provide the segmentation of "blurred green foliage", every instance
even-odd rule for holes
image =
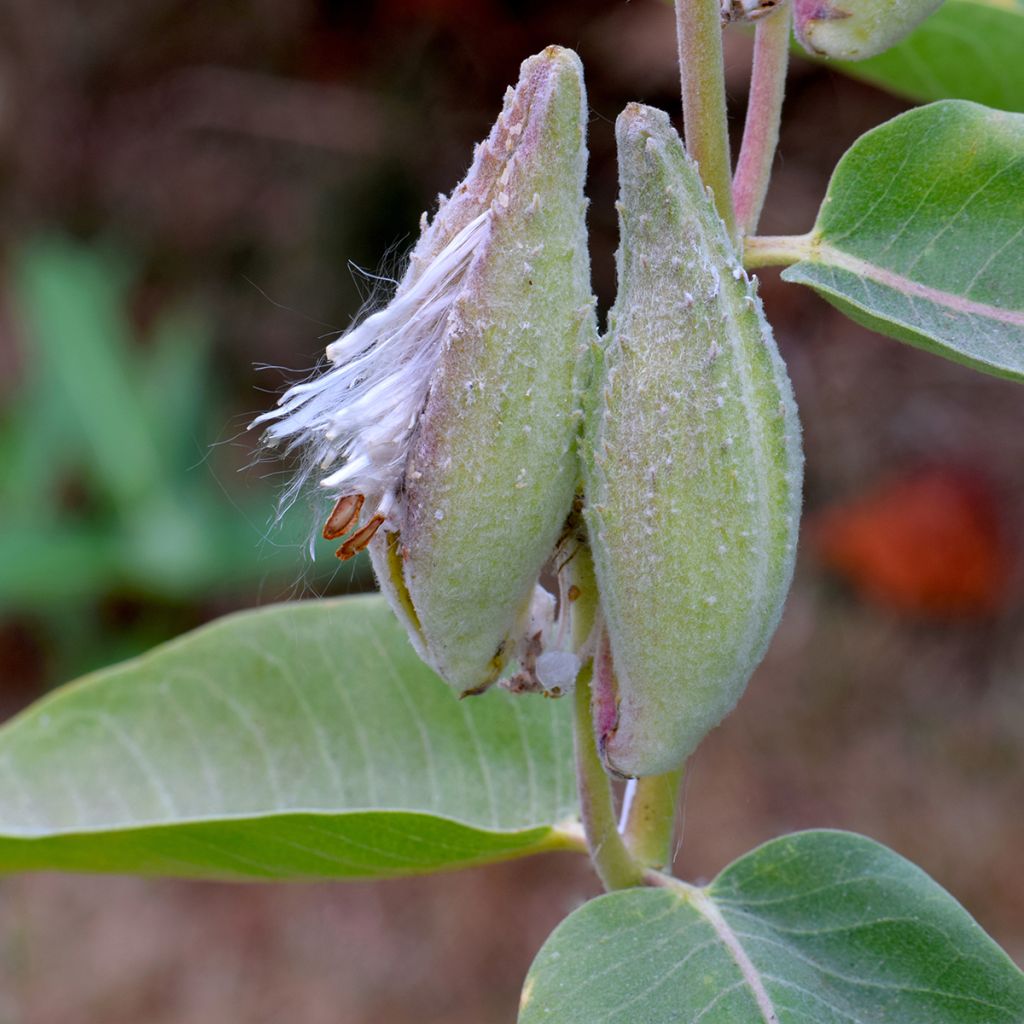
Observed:
[[[24,243],[11,259],[10,287],[23,351],[18,383],[0,419],[0,615],[29,615],[41,622],[59,651],[60,671],[78,671],[142,650],[183,626],[177,616],[133,614],[134,627],[111,630],[97,619],[97,605],[115,598],[152,611],[212,602],[218,608],[251,601],[256,588],[273,598],[287,596],[300,578],[320,591],[338,568],[332,559],[321,559],[310,574],[304,550],[311,525],[309,510],[299,505],[273,524],[276,495],[272,484],[235,471],[251,460],[252,435],[237,439],[242,453],[222,447],[233,441],[216,383],[210,318],[184,302],[160,310],[143,333],[135,329],[130,303],[137,273],[131,259],[115,249],[81,245],[54,235]],[[339,582],[360,585],[368,580],[364,565],[339,576]]]

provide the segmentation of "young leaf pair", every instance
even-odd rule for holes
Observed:
[[[606,338],[598,339],[585,227],[586,103],[580,59],[569,50],[552,47],[523,63],[520,80],[464,179],[424,228],[393,302],[327,348],[332,369],[287,393],[269,419],[268,437],[304,451],[306,474],[334,469],[320,482],[338,498],[324,533],[334,538],[355,529],[340,555],[368,547],[382,589],[423,658],[462,695],[484,691],[515,659],[520,687],[555,692],[569,688],[582,659],[598,650],[594,723],[607,767],[626,776],[674,769],[734,705],[774,631],[791,575],[802,485],[799,428],[790,386],[757,297],[693,164],[664,114],[634,103],[618,119],[620,202],[619,292]],[[546,566],[572,563],[573,546],[590,541],[597,595],[561,581],[559,602],[538,582]],[[596,636],[583,645],[569,622],[576,603],[600,606]],[[579,491],[586,532],[577,519]]]

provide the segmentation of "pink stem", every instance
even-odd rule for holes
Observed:
[[[777,146],[788,59],[791,18],[790,4],[786,3],[781,8],[757,22],[753,66],[748,105],[740,153],[733,182],[732,192],[737,228],[741,236],[753,234],[756,230],[769,184],[774,156]]]

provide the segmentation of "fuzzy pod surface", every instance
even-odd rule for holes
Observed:
[[[598,663],[594,692],[597,739],[608,769],[628,777],[674,770],[737,702],[776,627],[792,575],[801,500],[802,460],[799,423],[789,380],[758,299],[691,158],[663,112],[633,103],[620,115],[616,127],[620,179],[618,293],[601,350],[595,395],[587,414],[582,447],[586,498],[585,512],[614,671]]]
[[[941,5],[944,0],[794,0],[794,31],[801,45],[811,54],[852,61],[862,60],[880,54],[898,43]]]
[[[578,481],[579,371],[596,335],[585,222],[586,103],[580,59],[571,50],[551,47],[523,63],[518,85],[506,93],[504,107],[487,140],[478,147],[466,178],[441,205],[413,252],[410,277],[429,265],[457,233],[485,213],[488,220],[452,303],[439,358],[406,462],[401,510],[369,547],[380,584],[423,658],[461,694],[481,691],[498,677],[521,631],[540,570],[552,552],[571,507]]]

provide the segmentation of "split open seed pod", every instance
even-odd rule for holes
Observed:
[[[506,93],[504,108],[466,176],[427,222],[392,302],[328,347],[329,372],[286,393],[266,433],[305,451],[307,468],[337,500],[323,532],[330,538],[348,537],[338,551],[345,558],[368,546],[380,584],[422,657],[461,694],[483,690],[497,678],[526,628],[537,578],[563,530],[578,484],[579,370],[596,334],[585,225],[586,106],[581,63],[573,51],[551,47],[522,63],[520,82]]]

